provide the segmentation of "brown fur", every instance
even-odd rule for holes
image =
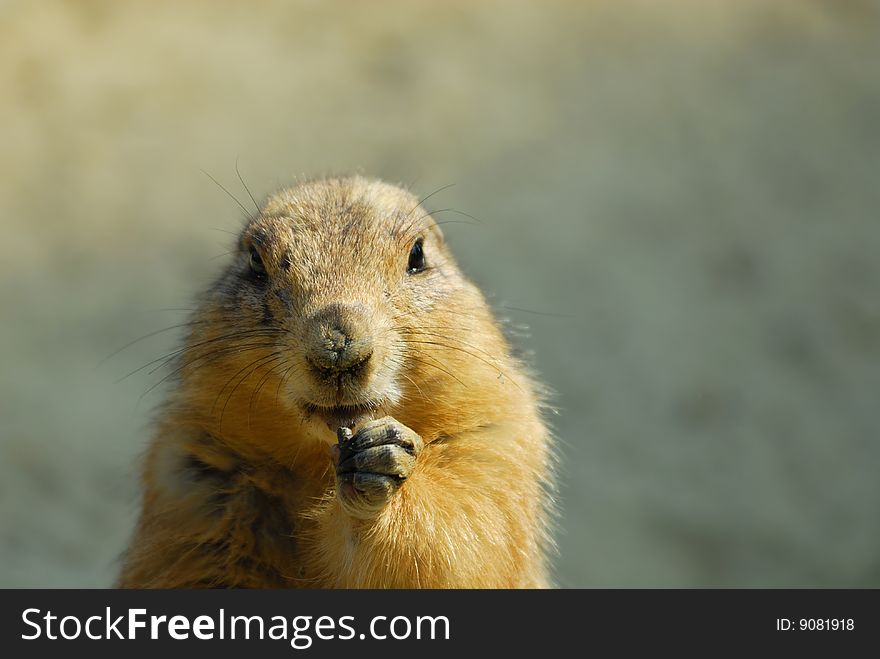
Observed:
[[[357,177],[306,182],[275,195],[243,231],[235,261],[202,299],[176,366],[176,386],[163,410],[143,470],[144,499],[139,524],[126,555],[118,585],[128,587],[546,587],[551,449],[535,384],[514,357],[478,289],[462,276],[445,246],[440,229],[410,193],[387,184]],[[411,248],[421,237],[428,267],[422,272],[407,272]],[[337,356],[358,364],[347,371],[330,371]],[[343,438],[337,446],[336,426],[350,428]],[[251,247],[260,255],[257,266],[249,265]],[[344,334],[348,352],[332,342]]]

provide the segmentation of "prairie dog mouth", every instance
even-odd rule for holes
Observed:
[[[379,402],[369,401],[361,404],[326,407],[304,402],[303,408],[307,415],[313,415],[324,421],[329,429],[335,433],[338,428],[344,427],[352,429],[376,417],[379,410]]]

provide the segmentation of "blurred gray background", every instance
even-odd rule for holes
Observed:
[[[4,2],[0,3],[0,453],[0,586],[108,586],[137,511],[137,463],[161,389],[139,398],[163,373],[119,377],[173,348],[180,334],[166,331],[101,362],[129,340],[182,321],[191,298],[222,266],[242,211],[199,170],[208,171],[244,201],[234,164],[261,197],[301,175],[356,171],[410,184],[421,195],[454,182],[427,205],[434,209],[452,207],[478,217],[480,225],[447,225],[447,235],[465,271],[481,284],[500,313],[531,329],[520,342],[557,395],[561,490],[557,577],[562,586],[880,586],[880,52],[880,11],[876,2],[797,0],[538,2]]]

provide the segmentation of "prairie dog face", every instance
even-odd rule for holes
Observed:
[[[230,375],[257,361],[256,374],[241,385],[247,391],[263,386],[280,404],[298,409],[306,420],[316,418],[330,430],[355,425],[397,404],[406,391],[418,386],[425,364],[412,340],[422,327],[431,326],[431,313],[466,285],[445,246],[440,229],[412,194],[394,186],[358,177],[307,182],[270,197],[258,217],[249,222],[240,236],[233,261],[204,304],[201,323],[232,347],[214,358],[215,368],[225,368]]]

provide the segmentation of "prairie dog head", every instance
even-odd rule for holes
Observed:
[[[206,297],[194,321],[186,358],[194,365],[183,376],[202,378],[199,388],[209,398],[216,393],[211,412],[238,415],[282,415],[298,417],[314,435],[333,442],[335,429],[394,412],[405,400],[426,399],[462,382],[453,372],[456,360],[477,358],[475,368],[485,368],[486,358],[463,347],[474,325],[484,323],[482,295],[461,275],[446,247],[439,227],[411,193],[386,183],[355,177],[307,182],[275,194],[241,232],[232,263]]]

